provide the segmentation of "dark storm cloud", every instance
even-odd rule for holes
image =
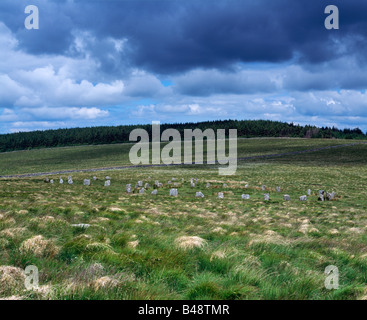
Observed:
[[[199,68],[210,68],[225,69],[237,62],[278,62],[287,61],[295,57],[303,63],[320,63],[344,55],[355,54],[363,60],[365,56],[367,25],[367,3],[355,0],[342,1],[336,0],[330,1],[339,7],[341,19],[341,30],[328,31],[324,27],[324,8],[330,3],[325,1],[243,0],[194,1],[190,0],[175,1],[171,0],[161,1],[55,1],[35,0],[31,3],[39,6],[41,16],[39,32],[28,33],[23,26],[25,5],[30,1],[15,1],[2,0],[0,6],[0,18],[16,35],[22,48],[30,53],[37,54],[49,53],[75,55],[76,53],[70,50],[76,31],[86,31],[100,39],[101,47],[98,51],[95,46],[91,54],[101,61],[101,68],[107,72],[118,72],[127,67],[137,67],[161,74],[177,73]],[[109,37],[116,39],[127,39],[125,50],[112,62],[107,59],[102,46],[104,39]],[[348,40],[348,48],[343,44]]]

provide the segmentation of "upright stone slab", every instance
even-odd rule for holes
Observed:
[[[196,192],[196,197],[204,198],[204,194],[201,192]]]
[[[146,183],[144,187],[146,189],[150,188],[149,187],[149,183]]]
[[[281,192],[281,188],[278,186],[277,185],[276,190],[277,192]]]
[[[311,196],[311,190],[309,188],[307,191],[307,195],[310,196]]]
[[[241,197],[242,199],[246,200],[250,199],[250,195],[248,194],[242,194]]]
[[[170,196],[178,196],[178,192],[177,189],[173,188],[174,189],[170,189]]]
[[[158,180],[156,180],[154,184],[154,186],[158,188],[160,184]]]
[[[138,181],[137,185],[138,183],[138,187],[143,187],[143,181]]]
[[[60,177],[59,183],[62,184],[64,183],[62,182],[64,182],[62,178]]]
[[[330,193],[326,192],[326,194],[327,200],[331,201],[332,200],[335,198],[335,192]]]
[[[153,190],[151,194],[153,195],[157,195],[158,191],[156,188],[155,190]]]
[[[267,194],[264,194],[264,201],[269,201],[270,200],[270,196],[267,192]]]
[[[318,201],[324,201],[324,197],[323,194],[319,194],[318,199]]]
[[[97,177],[95,176],[93,176],[93,180],[96,181],[97,179]]]
[[[90,186],[91,182],[89,179],[84,179],[83,184],[86,186]]]
[[[194,188],[195,187],[195,183],[193,182],[191,182],[191,187]]]
[[[304,195],[300,197],[299,200],[302,201],[307,201],[307,197],[308,196]]]
[[[109,187],[111,185],[111,181],[110,180],[106,180],[104,184],[105,187]]]
[[[51,184],[54,184],[54,180],[52,178],[50,181]]]
[[[218,198],[221,199],[225,198],[224,197],[224,193],[220,192],[218,194]]]
[[[72,177],[70,175],[68,178],[68,184],[72,185],[73,183]]]
[[[264,191],[266,190],[266,186],[264,185],[263,184],[261,188],[263,192]]]
[[[126,187],[126,191],[127,193],[131,193],[132,192],[132,188],[131,184],[127,184]]]
[[[289,195],[284,195],[283,199],[285,200],[283,201],[290,201],[291,199]]]
[[[139,191],[139,194],[144,194],[145,193],[145,189],[143,188],[142,187]]]

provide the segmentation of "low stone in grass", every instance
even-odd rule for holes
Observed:
[[[218,194],[218,198],[221,199],[225,198],[224,197],[224,193],[220,192]]]
[[[143,181],[138,181],[137,183],[138,187],[143,187]]]
[[[153,195],[157,195],[158,191],[156,188],[155,190],[153,190],[151,194]]]
[[[307,196],[305,195],[301,196],[300,196],[299,200],[302,201],[307,201]]]
[[[270,200],[270,196],[267,192],[267,194],[264,194],[264,199],[265,201],[269,201]]]
[[[195,183],[193,182],[191,182],[191,187],[194,188],[195,187]]]
[[[90,186],[91,182],[90,179],[84,179],[83,185],[88,186]]]
[[[204,198],[204,194],[201,192],[196,192],[196,197]]]
[[[106,180],[104,184],[105,187],[109,187],[111,185],[111,181],[110,180]]]
[[[335,192],[330,193],[326,192],[326,194],[327,200],[331,201],[332,200],[335,198]]]
[[[94,175],[93,180],[96,181],[97,179],[96,175],[95,177]]]
[[[145,193],[145,189],[143,188],[142,187],[139,191],[139,194],[144,194]]]
[[[245,188],[249,188],[249,184],[245,184]]]
[[[206,188],[210,188],[211,185],[209,184],[211,183],[207,183],[206,186]]]
[[[50,182],[49,178],[46,177],[44,180],[45,183],[49,183]]]
[[[177,189],[173,188],[174,189],[170,189],[170,196],[178,196],[178,192]]]
[[[289,195],[284,195],[283,199],[285,200],[283,201],[290,201],[291,199]]]
[[[227,184],[223,184],[223,188],[227,188],[229,186]]]
[[[107,180],[111,180],[112,179],[108,176],[107,175],[105,179]]]
[[[242,199],[246,200],[250,199],[250,195],[248,194],[242,194],[241,197]]]
[[[266,186],[264,185],[263,184],[261,188],[263,192],[264,191],[266,190]]]
[[[71,224],[72,227],[83,229],[87,229],[92,225],[88,224],[84,224],[80,223],[81,224]]]

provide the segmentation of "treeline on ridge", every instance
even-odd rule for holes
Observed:
[[[131,131],[137,128],[141,128],[146,130],[151,133],[151,125],[124,125],[122,126],[108,126],[64,129],[24,132],[0,135],[0,152],[31,149],[36,148],[54,147],[96,144],[108,144],[129,142],[129,135]],[[366,139],[367,137],[359,128],[341,130],[334,127],[325,127],[319,128],[315,126],[303,126],[276,121],[264,120],[224,120],[220,121],[210,121],[195,123],[161,124],[161,132],[169,128],[177,129],[183,135],[184,129],[199,129],[204,130],[210,128],[215,130],[220,129],[237,129],[238,137],[289,137],[312,138],[361,139]]]

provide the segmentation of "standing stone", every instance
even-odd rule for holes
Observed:
[[[71,184],[69,185],[73,184],[73,181],[71,176],[69,176],[68,179],[68,184]]]
[[[300,197],[299,200],[302,201],[307,201],[307,197],[308,196],[304,195]]]
[[[93,180],[96,181],[97,179],[96,175],[95,177],[94,175]]]
[[[126,187],[126,191],[127,193],[131,193],[132,192],[132,188],[131,184],[127,184]]]
[[[146,183],[144,187],[146,189],[150,188],[149,187],[149,183]]]
[[[170,190],[170,196],[178,196],[178,192],[177,189],[173,189],[175,188],[171,189]]]
[[[211,183],[207,183],[206,186],[206,188],[210,188],[211,185],[209,184]]]
[[[224,193],[220,192],[218,194],[218,198],[221,199],[225,198],[224,197]]]
[[[60,177],[59,183],[62,184],[64,183],[62,182],[64,182],[62,178]]]
[[[243,194],[242,193],[241,198],[246,200],[250,199],[250,195],[248,194]]]
[[[269,201],[270,200],[270,196],[267,192],[267,194],[264,194],[264,201]]]
[[[172,178],[171,181],[176,181],[176,178]]]
[[[155,190],[153,190],[151,194],[153,195],[157,195],[158,191],[156,188]]]
[[[324,197],[323,194],[319,194],[318,199],[320,201],[324,201]]]
[[[331,201],[332,200],[335,198],[335,192],[330,193],[326,192],[326,194],[327,200]]]
[[[322,195],[324,196],[325,191],[323,190],[319,190],[319,196]]]
[[[195,187],[195,183],[193,182],[191,182],[191,187],[194,188]]]
[[[91,182],[89,179],[84,179],[83,185],[84,184],[86,186],[90,186]]]
[[[51,178],[50,183],[53,184],[54,182],[53,178],[52,180]]]
[[[154,184],[155,187],[159,187],[160,184],[158,180],[156,180]]]
[[[198,178],[196,178],[195,181],[195,183],[198,183]]]
[[[46,177],[44,180],[45,183],[49,183],[50,182],[49,178]]]
[[[106,180],[104,184],[105,187],[109,187],[111,185],[111,181],[110,180]]]
[[[281,192],[281,188],[278,186],[277,185],[276,190],[277,192]]]
[[[108,176],[106,176],[106,180],[110,180],[112,179]]]
[[[262,185],[261,189],[262,187],[262,191],[265,191],[266,190],[266,186],[264,185]]]
[[[201,192],[196,192],[196,197],[204,198],[204,194]]]
[[[309,188],[307,191],[307,195],[310,196],[311,196],[311,190]]]
[[[142,181],[138,181],[137,185],[138,183],[138,187],[143,187],[143,182]]]
[[[145,193],[145,189],[143,188],[142,187],[139,191],[139,194],[144,194]]]
[[[170,185],[171,183],[172,185],[172,181],[171,181],[166,182]]]
[[[283,199],[285,200],[283,201],[290,201],[291,199],[289,195],[284,195]]]

